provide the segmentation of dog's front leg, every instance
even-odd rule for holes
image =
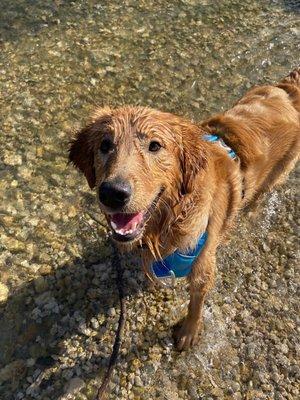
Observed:
[[[214,285],[215,271],[215,258],[216,246],[208,241],[202,253],[194,263],[192,271],[189,277],[189,283],[190,299],[187,317],[175,327],[174,334],[175,343],[178,350],[186,350],[197,342],[203,323],[203,306],[206,295],[213,286]]]

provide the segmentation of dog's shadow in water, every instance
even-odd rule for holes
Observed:
[[[72,378],[77,376],[87,382],[97,376],[101,376],[105,372],[111,353],[118,316],[114,309],[119,310],[119,297],[116,281],[116,270],[112,262],[112,248],[108,241],[101,243],[108,254],[100,259],[91,260],[91,254],[97,253],[97,244],[88,237],[84,247],[85,251],[82,257],[20,286],[0,307],[0,399],[5,400],[15,399],[17,393],[26,391],[31,384],[34,395],[40,398],[46,395],[53,399],[58,399],[65,391],[65,385]],[[135,298],[141,292],[148,291],[148,284],[141,270],[140,261],[135,254],[130,255],[126,254],[121,257],[126,276],[123,280],[123,287],[126,295]],[[149,346],[150,336],[155,342],[160,342],[159,336],[150,334],[154,327],[149,325],[140,335],[139,345],[128,349],[129,353],[143,351],[143,348]],[[87,196],[83,202],[83,209],[95,210],[93,196]],[[85,224],[79,228],[82,236],[90,234],[94,231]],[[118,365],[126,362],[127,356],[119,358]],[[172,329],[170,325],[169,338],[172,334]],[[149,341],[145,347],[144,341]],[[64,364],[64,357],[68,358]]]
[[[16,393],[28,389],[31,376],[33,381],[33,390],[38,392],[40,397],[46,394],[53,399],[58,398],[64,391],[64,386],[69,379],[78,376],[84,380],[88,380],[103,373],[108,363],[114,338],[110,331],[115,332],[118,315],[112,308],[119,309],[119,296],[116,284],[116,272],[113,265],[110,265],[111,256],[101,260],[90,262],[87,249],[87,255],[49,274],[35,279],[19,287],[0,308],[0,396],[2,400],[17,398]],[[138,292],[147,290],[147,285],[141,274],[139,262],[131,267],[134,276],[138,278],[135,285],[126,285],[125,294],[129,296],[136,296]],[[63,357],[67,347],[69,347],[67,354],[69,362],[63,365]],[[70,354],[70,344],[73,339],[74,355]],[[78,354],[78,347],[83,349],[82,354]],[[70,367],[70,357],[74,359]],[[44,378],[39,380],[42,372]]]

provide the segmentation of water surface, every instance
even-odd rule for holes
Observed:
[[[0,261],[2,305],[0,309],[0,396],[3,400],[20,399],[61,399],[77,385],[78,393],[69,395],[75,399],[91,399],[110,354],[118,310],[114,274],[109,264],[110,250],[106,243],[104,230],[96,226],[85,212],[94,208],[92,194],[83,178],[67,164],[67,147],[71,131],[78,128],[95,105],[141,104],[177,113],[198,120],[228,107],[254,84],[277,82],[299,63],[300,45],[300,26],[299,1],[214,0],[158,1],[57,1],[2,0],[0,16],[0,144],[1,152],[0,175]],[[252,223],[244,216],[238,224],[230,245],[220,251],[217,286],[209,299],[205,312],[206,327],[200,344],[188,353],[175,353],[171,339],[171,327],[185,308],[187,298],[183,289],[153,293],[147,291],[136,260],[129,260],[125,279],[128,289],[128,320],[120,363],[112,385],[111,399],[296,399],[299,395],[299,367],[296,362],[299,345],[296,329],[297,306],[295,294],[299,277],[296,272],[297,255],[296,226],[299,217],[296,201],[297,175],[293,174],[287,184],[268,199],[257,221]]]

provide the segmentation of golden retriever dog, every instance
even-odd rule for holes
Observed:
[[[256,202],[262,194],[282,182],[297,161],[300,145],[300,67],[278,84],[256,87],[251,90],[232,108],[201,123],[194,123],[173,114],[142,107],[100,108],[95,111],[86,127],[77,132],[69,151],[69,159],[85,176],[91,189],[96,187],[100,208],[105,215],[114,240],[119,244],[121,250],[141,247],[143,268],[148,277],[156,282],[160,280],[153,272],[153,266],[156,260],[164,260],[172,254],[186,254],[197,246],[199,239],[206,233],[205,243],[192,259],[191,267],[187,277],[189,283],[190,299],[187,317],[176,328],[174,334],[176,346],[180,350],[185,350],[195,343],[201,330],[203,303],[208,292],[214,284],[216,251],[241,209]]]

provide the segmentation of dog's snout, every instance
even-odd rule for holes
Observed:
[[[125,206],[129,202],[132,192],[131,186],[128,182],[119,180],[117,181],[105,181],[100,185],[99,192],[99,198],[101,203],[106,206],[112,209],[119,209]]]

